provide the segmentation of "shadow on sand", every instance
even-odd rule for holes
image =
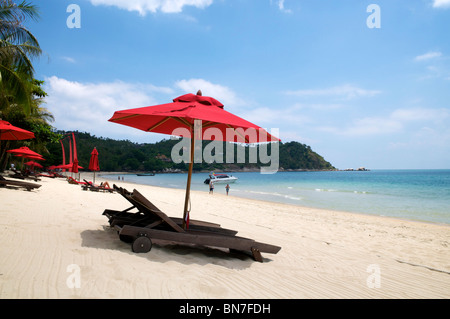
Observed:
[[[121,252],[138,256],[145,258],[154,262],[159,262],[163,263],[171,261],[175,261],[186,265],[193,264],[205,265],[210,264],[215,264],[232,269],[244,269],[249,267],[255,262],[252,257],[244,252],[236,252],[225,249],[193,245],[181,245],[176,243],[164,241],[153,241],[152,251],[146,253],[138,254],[133,252],[131,248],[131,244],[120,240],[116,230],[108,226],[104,225],[102,230],[86,230],[81,233],[82,243],[82,247],[117,250]],[[263,258],[263,262],[271,262],[270,258]]]

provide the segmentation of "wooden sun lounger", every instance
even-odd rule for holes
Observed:
[[[168,241],[180,244],[185,244],[216,247],[223,248],[227,248],[233,251],[239,251],[250,252],[255,260],[261,262],[263,261],[261,253],[267,253],[276,254],[282,248],[273,245],[257,242],[251,239],[236,236],[237,231],[222,228],[218,224],[195,220],[189,220],[189,229],[185,230],[182,227],[182,218],[177,218],[169,217],[136,190],[130,192],[114,185],[114,188],[134,206],[122,211],[118,211],[106,209],[103,213],[109,220],[110,226],[118,230],[119,238],[124,241],[132,243],[132,250],[137,253],[149,252],[152,246],[152,241]],[[139,211],[131,212],[135,207]]]
[[[21,181],[10,180],[3,178],[4,177],[0,175],[0,186],[4,187],[6,186],[10,186],[21,187],[25,188],[29,191],[33,190],[31,189],[36,189],[42,186],[39,184],[32,183]]]
[[[16,170],[17,169],[12,169],[12,170],[14,174],[9,174],[9,177],[17,179],[22,179],[22,180],[26,179],[30,179],[36,181],[40,181],[41,179],[35,175],[31,174],[24,173]]]
[[[69,184],[80,185],[86,185],[86,183],[84,182],[80,182],[73,178],[74,177],[69,176],[68,175],[67,180]]]

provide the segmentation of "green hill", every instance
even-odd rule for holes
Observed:
[[[95,146],[99,153],[100,171],[169,171],[177,170],[186,171],[189,166],[183,162],[175,164],[171,159],[171,152],[181,140],[166,139],[153,144],[145,143],[141,144],[132,142],[128,140],[114,140],[109,138],[97,137],[85,132],[74,132],[75,134],[79,165],[87,169],[92,150]],[[194,170],[198,171],[225,170],[223,171],[255,170],[262,166],[268,166],[270,162],[261,163],[259,154],[264,154],[270,158],[272,150],[270,144],[267,151],[254,146],[245,146],[227,143],[223,143],[221,149],[207,150],[206,154],[217,155],[222,149],[225,154],[229,147],[234,150],[234,160],[232,164],[213,162],[194,163]],[[297,142],[279,143],[279,166],[281,170],[334,170],[335,168],[321,156],[313,151],[311,147]],[[62,164],[62,151],[60,143],[46,145],[50,153],[46,157],[46,166]],[[67,140],[65,144],[66,163],[68,162],[69,154],[69,148]],[[238,162],[242,157],[238,157],[239,154],[245,154],[245,160],[242,164]],[[203,150],[211,142],[202,141]],[[59,131],[56,132],[65,136],[69,132]],[[226,154],[215,158],[223,158],[224,163],[226,159]],[[255,158],[257,158],[257,162],[253,163]],[[253,157],[254,153],[259,155]]]

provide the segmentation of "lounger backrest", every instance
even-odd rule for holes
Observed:
[[[182,228],[169,217],[164,213],[160,210],[152,203],[146,198],[136,190],[134,189],[132,194],[131,195],[131,200],[135,202],[133,203],[137,208],[153,214],[164,221],[165,222],[174,230],[178,232],[184,232],[183,228]]]

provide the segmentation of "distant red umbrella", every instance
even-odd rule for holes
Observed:
[[[33,160],[45,161],[45,159],[41,156],[26,155],[22,155],[18,154],[14,156],[30,159]]]
[[[23,168],[23,164],[24,158],[33,159],[43,160],[43,158],[40,154],[33,151],[27,147],[25,146],[24,146],[17,149],[9,150],[5,151],[13,155],[18,157],[22,157],[22,170]]]
[[[74,163],[70,163],[68,164],[62,164],[55,167],[55,168],[62,169],[67,169],[72,170],[74,167]],[[84,168],[78,165],[75,167],[78,169],[82,169]]]
[[[25,165],[33,167],[43,168],[43,166],[42,165],[38,163],[33,161],[28,161],[30,162],[26,162]]]
[[[33,157],[37,157],[42,158],[42,155],[39,154],[33,151],[27,147],[25,146],[19,148],[18,149],[8,150],[6,152],[10,153],[13,155],[21,157],[30,158],[30,156]]]
[[[89,164],[89,170],[94,171],[94,177],[93,181],[95,184],[95,172],[100,170],[98,156],[98,152],[95,146],[92,152],[91,151],[91,156]]]
[[[78,169],[81,168],[78,164],[78,160],[76,158],[72,164],[72,172],[74,173],[78,173]]]
[[[35,137],[33,132],[28,131],[15,126],[14,126],[8,122],[3,120],[0,120],[0,140],[18,140],[31,139]]]
[[[22,129],[18,127],[14,126],[8,122],[3,120],[0,120],[0,140],[18,140],[31,139],[35,137],[33,133],[29,131]],[[0,159],[2,158],[4,154],[4,150],[1,149],[1,143],[0,146]]]
[[[224,110],[224,105],[220,102],[212,97],[202,96],[201,91],[198,91],[197,95],[192,94],[188,94],[175,98],[172,103],[158,105],[117,111],[112,116],[109,121],[124,125],[130,126],[145,131],[173,135],[177,134],[181,136],[181,130],[175,131],[178,129],[184,129],[190,132],[191,141],[190,150],[190,158],[183,217],[183,228],[187,229],[189,221],[189,213],[188,206],[190,194],[190,188],[193,164],[194,160],[194,135],[195,131],[194,126],[202,133],[202,140],[204,137],[204,132],[211,127],[220,130],[221,136],[210,136],[205,138],[216,140],[235,142],[234,138],[237,136],[239,140],[236,142],[248,143],[271,142],[280,141],[278,138],[271,135],[260,127],[233,114]],[[241,132],[248,129],[254,133],[252,137],[246,136]],[[234,134],[227,134],[231,131]]]

